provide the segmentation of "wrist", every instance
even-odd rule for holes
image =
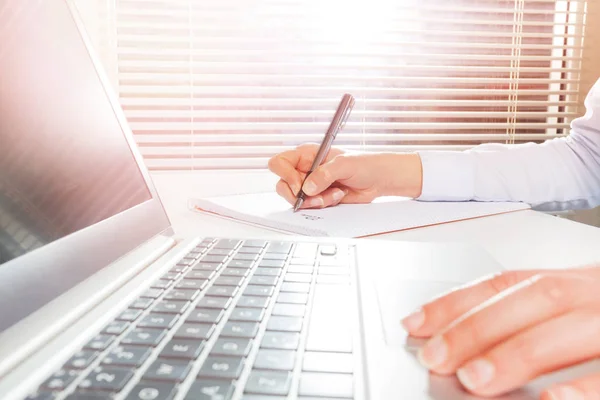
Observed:
[[[380,155],[381,159],[381,177],[383,181],[381,185],[383,196],[398,196],[414,198],[418,198],[422,194],[423,172],[422,165],[420,156],[415,153],[385,153]]]

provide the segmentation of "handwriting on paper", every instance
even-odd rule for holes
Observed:
[[[303,214],[299,214],[307,220],[309,220],[313,221],[323,219],[322,217],[313,215],[305,214],[301,213]]]

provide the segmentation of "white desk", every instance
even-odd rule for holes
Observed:
[[[510,269],[535,268],[562,268],[600,262],[600,229],[561,218],[528,210],[512,213],[376,236],[364,240],[391,240],[452,242],[458,241],[476,244],[484,248],[503,265]],[[182,173],[153,172],[153,178],[175,230],[178,235],[282,238],[284,234],[192,211],[187,208],[187,198],[273,190],[277,179],[269,172],[251,171],[231,172],[227,171],[211,172],[198,171]]]

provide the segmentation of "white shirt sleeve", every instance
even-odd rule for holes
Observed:
[[[598,80],[585,98],[586,114],[572,122],[570,135],[568,137],[549,140],[541,144],[529,143],[517,145],[485,144],[463,152],[425,151],[420,152],[423,169],[423,184],[422,193],[418,200],[429,201],[509,201],[529,203],[535,209],[546,211],[589,208],[600,205],[600,80]]]

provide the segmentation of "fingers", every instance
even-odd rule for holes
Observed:
[[[298,167],[303,157],[302,152],[295,150],[291,150],[279,154],[269,160],[268,165],[269,170],[279,176],[284,181],[287,183],[293,193],[298,193],[302,186],[303,176]]]
[[[445,374],[453,373],[465,362],[515,334],[532,326],[537,325],[562,314],[584,303],[590,297],[588,293],[593,293],[595,280],[575,275],[555,275],[536,275],[517,284],[495,296],[458,318],[422,348],[419,354],[421,360],[424,365],[435,372]]]
[[[552,319],[520,333],[496,346],[486,353],[471,360],[457,371],[457,375],[461,383],[472,393],[482,396],[494,396],[502,394],[522,386],[534,378],[548,372],[590,359],[600,355],[600,343],[597,339],[597,334],[600,329],[600,320],[597,310],[583,309],[579,309]]]
[[[308,176],[302,188],[305,193],[310,196],[314,196],[324,191],[328,188],[335,182],[339,180],[349,179],[355,172],[355,166],[348,157],[339,156],[330,161],[323,164]]]
[[[575,380],[567,384],[563,384],[554,386],[542,394],[541,400],[600,400],[600,373]]]
[[[418,337],[428,337],[436,333],[467,312],[485,301],[518,283],[540,272],[541,271],[507,271],[482,281],[473,283],[469,285],[455,290],[426,304],[419,310],[404,319],[402,323],[407,331],[412,335]]]
[[[302,209],[313,208],[321,208],[338,205],[344,198],[346,194],[345,190],[335,187],[337,188],[330,188],[319,195],[306,198],[301,207]],[[276,186],[276,192],[292,205],[296,203],[296,194],[294,194],[287,183],[283,180],[279,180]]]
[[[277,182],[276,187],[276,192],[287,201],[291,204],[294,204],[296,200],[296,196],[292,191],[288,183],[282,179]]]

